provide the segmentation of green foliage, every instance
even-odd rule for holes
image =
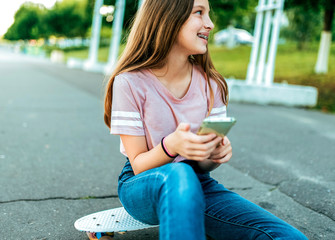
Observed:
[[[17,40],[21,39],[26,40],[31,39],[46,38],[52,35],[67,37],[86,37],[88,29],[91,26],[93,9],[91,5],[94,4],[94,0],[64,0],[62,1],[57,1],[53,8],[49,10],[40,4],[35,4],[30,2],[24,3],[16,13],[15,16],[15,20],[13,24],[8,30],[4,37],[5,39],[12,40]]]
[[[4,38],[8,40],[17,40],[24,39],[22,40],[32,39],[36,39],[43,35],[43,30],[39,27],[42,21],[42,16],[45,14],[46,10],[43,5],[31,3],[32,2],[27,2],[22,5],[16,13],[14,17],[15,21],[5,34]]]
[[[239,28],[243,28],[251,32],[253,28],[256,14],[255,13],[255,8],[258,2],[257,0],[214,0],[209,2],[212,10],[211,12],[213,20],[216,26],[216,29],[220,30],[227,27],[230,24],[234,26]]]
[[[316,11],[320,11],[326,0],[285,0],[285,8],[288,9],[298,7],[305,9],[313,9]]]
[[[126,0],[126,7],[125,11],[123,28],[126,29],[130,28],[132,21],[138,9],[138,4],[139,0]],[[104,4],[107,5],[114,5],[115,7],[116,1],[116,0],[104,0]],[[112,23],[107,22],[104,18],[103,25],[107,26],[111,26]]]
[[[288,14],[289,19],[291,23],[289,27],[283,31],[284,36],[288,37],[289,39],[294,40],[298,42],[297,47],[299,50],[303,49],[307,41],[319,39],[322,27],[323,28],[328,24],[323,17],[325,11],[330,10],[335,11],[335,0],[285,0],[285,9]]]
[[[88,12],[87,7],[88,1],[72,0],[63,0],[65,1],[57,2],[45,17],[44,20],[49,27],[49,33],[57,36],[62,36],[72,38],[70,37],[75,37],[79,36],[81,37],[85,37],[87,33],[87,29],[88,29],[91,23],[90,18],[87,17],[86,14]]]
[[[281,36],[286,38],[297,42],[297,49],[301,50],[305,48],[306,43],[317,40],[319,38],[322,27],[322,19],[321,12],[311,8],[293,7],[285,11],[289,21],[289,26],[283,29],[282,28]]]

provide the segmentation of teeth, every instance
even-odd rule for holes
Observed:
[[[202,34],[198,34],[198,36],[206,40],[208,40],[208,37]]]

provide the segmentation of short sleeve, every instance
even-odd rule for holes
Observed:
[[[218,86],[217,83],[212,80],[212,84],[214,95],[214,102],[213,107],[209,115],[209,118],[215,119],[219,119],[226,118],[227,116],[227,112],[226,105],[223,103],[222,98],[222,92]]]
[[[141,115],[141,105],[135,91],[125,77],[119,75],[115,77],[113,85],[113,97],[112,101],[111,124],[111,128],[110,133],[112,134],[121,135],[119,134],[130,135],[141,136],[145,135],[143,125],[143,121]]]

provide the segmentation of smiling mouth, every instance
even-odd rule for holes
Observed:
[[[198,37],[202,38],[206,40],[208,40],[208,36],[206,36],[202,34],[198,34]]]

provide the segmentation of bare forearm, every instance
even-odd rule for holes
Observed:
[[[143,172],[147,170],[161,166],[168,163],[172,162],[173,158],[168,156],[173,156],[180,155],[187,159],[198,161],[203,161],[211,156],[210,155],[222,139],[214,134],[199,136],[189,131],[191,125],[180,123],[175,131],[164,138],[164,144],[159,144],[149,151],[146,142],[145,136],[120,135],[122,141],[135,174]],[[208,163],[202,166],[205,169],[213,170],[216,166]],[[163,149],[164,146],[165,152]]]
[[[157,146],[149,150],[148,149],[146,140],[145,136],[120,135],[121,139],[126,151],[128,157],[132,166],[134,173],[137,174],[143,172],[147,170],[161,166],[172,161],[173,159],[166,155],[162,149],[161,144],[157,144]]]
[[[133,161],[131,161],[132,167],[134,171],[135,175],[150,169],[158,167],[166,164],[172,162],[173,159],[168,157],[163,151],[160,144],[158,145],[152,149],[146,152],[141,153],[135,157]]]

